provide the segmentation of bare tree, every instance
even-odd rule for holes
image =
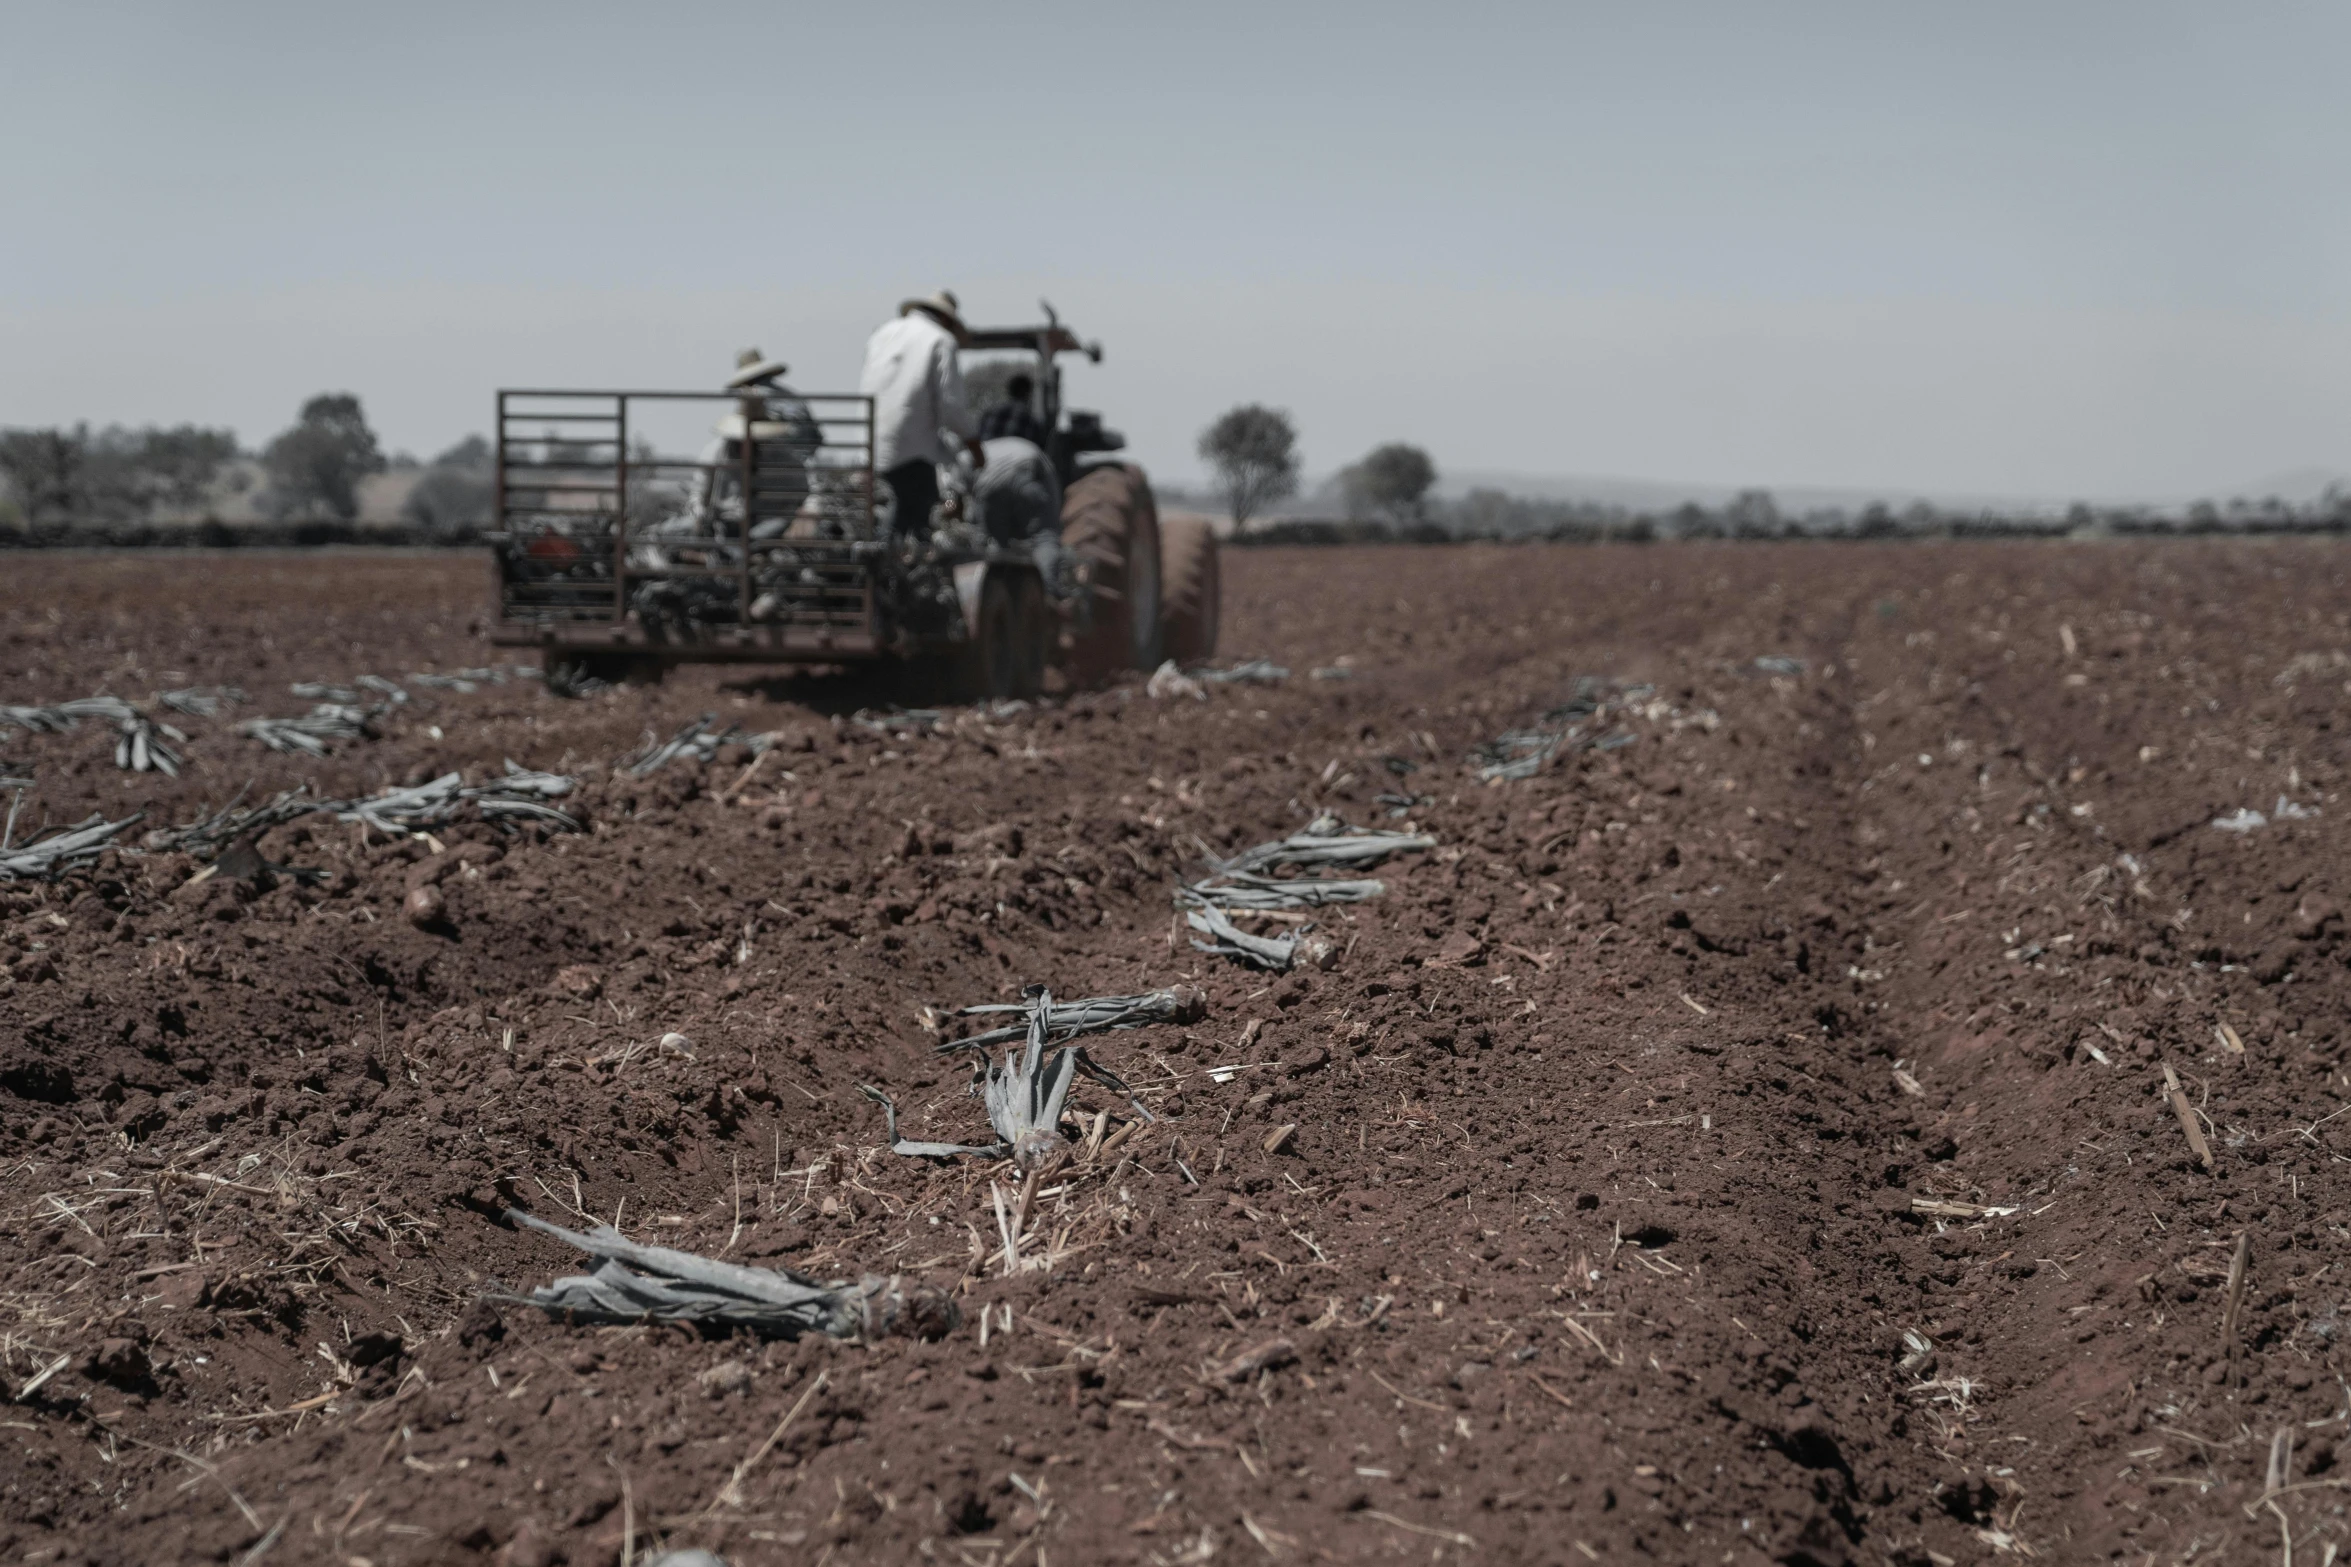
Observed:
[[[81,474],[85,463],[88,438],[86,426],[73,431],[50,428],[0,431],[0,475],[5,477],[29,520],[69,517],[81,510]]]
[[[1376,509],[1398,522],[1421,520],[1427,496],[1436,479],[1436,468],[1425,450],[1400,442],[1381,445],[1342,473],[1342,485],[1352,513],[1360,507]]]
[[[1763,489],[1747,489],[1739,492],[1724,510],[1724,521],[1733,536],[1744,538],[1772,537],[1783,530],[1783,518],[1770,491]]]
[[[221,469],[239,454],[235,437],[230,430],[185,425],[141,430],[129,445],[125,460],[131,471],[131,485],[142,509],[160,506],[184,513],[202,507]]]
[[[489,443],[479,435],[471,435],[435,458],[422,472],[403,503],[403,517],[440,538],[453,541],[467,538],[489,523],[494,503],[493,456]]]
[[[1287,413],[1253,404],[1235,407],[1219,417],[1199,436],[1198,453],[1214,472],[1216,487],[1239,531],[1266,506],[1297,493],[1300,466],[1295,429]]]
[[[357,486],[362,477],[385,470],[386,463],[375,436],[366,423],[359,399],[351,394],[320,394],[304,404],[297,424],[274,439],[263,456],[271,477],[270,510],[277,516],[324,511],[343,521],[353,520],[358,514]]]

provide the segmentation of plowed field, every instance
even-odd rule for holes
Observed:
[[[407,677],[486,664],[480,562],[451,556],[20,557],[0,606],[0,700],[25,704],[225,682],[254,701],[186,729],[182,776],[117,772],[109,726],[0,736],[0,757],[38,779],[18,827],[147,812],[123,840],[305,782],[336,799],[513,761],[578,776],[579,835],[458,824],[424,842],[319,815],[272,830],[261,855],[325,877],[209,875],[182,853],[126,854],[0,892],[0,1547],[6,1561],[624,1562],[695,1544],[740,1563],[1673,1562],[2324,1561],[2351,1538],[2351,1140],[2343,788],[2351,619],[2338,546],[2194,544],[1371,549],[1228,554],[1224,659],[1264,654],[1291,678],[1152,700],[1139,682],[1011,712],[878,724],[852,679],[703,670],[570,702],[519,679],[459,693]],[[956,1293],[962,1322],[941,1340],[779,1341],[567,1323],[503,1298],[581,1269],[576,1253],[501,1220],[505,1209],[824,1278],[890,1273]],[[1020,1180],[991,1161],[896,1157],[861,1083],[889,1091],[918,1139],[987,1140],[946,1013],[1042,984],[1068,1000],[1180,983],[1206,990],[1207,1017],[1091,1041],[1160,1119],[1081,1083],[1082,1146],[1033,1190],[1013,1260],[995,1206]],[[1381,867],[1382,897],[1326,913],[1336,967],[1271,977],[1189,949],[1170,895],[1208,859],[1298,830],[1320,812],[1438,840]],[[289,683],[400,680],[411,696],[325,759],[267,753],[233,725],[306,710]],[[779,741],[630,777],[613,763],[703,712]],[[1483,782],[1472,751],[1581,695],[1529,777]]]

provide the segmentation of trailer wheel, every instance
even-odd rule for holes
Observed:
[[[980,702],[1008,699],[1015,694],[1021,660],[1018,594],[1007,573],[990,570],[983,581],[977,613],[976,635],[956,647],[951,657],[953,692],[957,700]]]
[[[1015,651],[1012,696],[1031,700],[1041,693],[1053,627],[1039,579],[1029,572],[1019,572],[1012,577],[1014,609],[1013,630]]]
[[[1160,659],[1160,546],[1156,506],[1148,481],[1139,468],[1121,463],[1092,469],[1069,486],[1063,504],[1062,544],[1088,566],[1093,592],[1090,625],[1073,635],[1068,662],[1073,677],[1082,683],[1104,680],[1123,670],[1153,668]]]
[[[1221,594],[1219,543],[1205,518],[1175,517],[1161,524],[1161,643],[1164,656],[1185,665],[1212,658],[1218,638]]]

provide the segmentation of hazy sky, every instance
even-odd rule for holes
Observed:
[[[1109,353],[1070,381],[1164,475],[1190,475],[1197,428],[1235,400],[1288,406],[1317,471],[1392,437],[1419,440],[1445,468],[2039,495],[2170,496],[2351,462],[2351,7],[2123,3],[1535,5],[801,6],[0,4],[0,423],[203,420],[262,441],[314,390],[356,390],[389,444],[426,453],[484,426],[498,384],[711,385],[755,342],[815,389],[853,385],[863,335],[906,294],[951,284],[980,320],[1027,319],[1042,293]]]

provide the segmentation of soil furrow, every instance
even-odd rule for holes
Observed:
[[[456,827],[428,846],[317,819],[270,832],[265,857],[325,872],[319,884],[212,877],[178,856],[117,856],[55,885],[0,888],[0,1155],[13,1175],[0,1273],[0,1370],[13,1394],[0,1531],[28,1559],[241,1558],[269,1534],[338,1561],[613,1561],[658,1539],[756,1561],[1207,1561],[1222,1555],[1823,1562],[2202,1555],[2335,1544],[2344,1155],[2339,710],[2351,657],[2330,548],[2213,546],[1238,551],[1228,563],[1227,648],[1290,665],[1288,683],[1155,703],[1133,686],[932,724],[859,713],[870,684],[701,672],[570,704],[515,680],[464,694],[424,687],[326,762],[259,754],[223,720],[192,723],[185,777],[116,774],[97,731],[6,738],[54,821],[146,803],[159,822],[306,781],[336,796],[515,760],[579,774],[580,836]],[[479,666],[473,561],[325,556],[224,561],[202,625],[150,562],[35,560],[0,620],[9,701],[229,682],[290,713],[289,681]],[[1041,1183],[1007,1257],[987,1165],[894,1158],[860,1082],[892,1093],[913,1137],[972,1141],[985,1123],[938,1031],[945,1012],[1045,982],[1067,997],[1184,982],[1208,993],[1206,1019],[1094,1041],[1158,1119],[1088,1085],[1075,1101],[1105,1141]],[[502,1299],[577,1263],[496,1217],[504,1207],[825,1277],[893,1272],[955,1292],[964,1321],[942,1341],[785,1342],[567,1325]],[[1439,840],[1377,869],[1384,895],[1324,914],[1337,966],[1268,977],[1190,951],[1168,901],[1179,877],[1325,811]],[[780,739],[756,772],[740,743],[637,780],[610,761],[704,712]],[[1528,778],[1483,784],[1471,748],[1546,722],[1563,738]],[[2204,1169],[2158,1085],[2177,1071],[2214,1156]],[[2242,1233],[2252,1266],[2233,1309],[2226,1281]]]

